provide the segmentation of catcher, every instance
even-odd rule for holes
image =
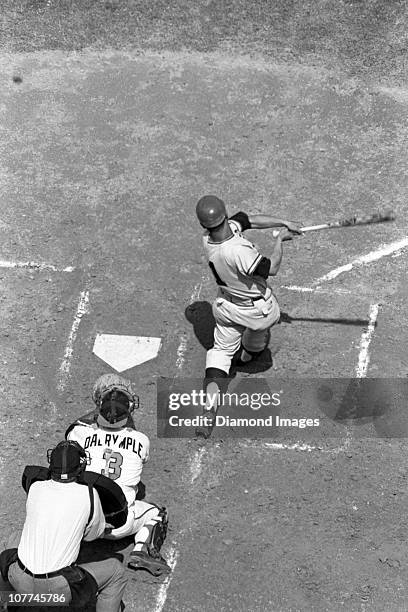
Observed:
[[[131,414],[139,405],[139,398],[134,394],[130,382],[115,374],[105,374],[95,381],[92,397],[99,411],[90,418],[84,418],[73,423],[66,432],[66,439],[78,442],[86,451],[88,458],[87,469],[103,474],[113,480],[122,488],[128,503],[128,519],[123,527],[108,529],[104,537],[111,539],[120,539],[130,535],[135,535],[135,544],[128,565],[131,569],[145,569],[155,576],[170,572],[170,568],[161,555],[160,550],[166,536],[168,522],[166,509],[140,500],[144,495],[144,486],[140,480],[143,467],[149,457],[149,449],[150,445],[148,437],[135,429]]]
[[[224,202],[216,196],[206,195],[199,200],[196,207],[196,213],[201,226],[205,229],[203,243],[209,266],[218,286],[218,293],[213,305],[213,312],[216,323],[214,334],[214,345],[206,354],[205,388],[207,392],[207,403],[204,410],[207,423],[214,421],[216,409],[213,398],[217,398],[222,382],[229,374],[233,357],[237,356],[239,361],[246,363],[261,353],[267,346],[270,328],[280,320],[280,311],[278,303],[267,282],[268,278],[277,274],[282,260],[282,242],[291,239],[293,235],[302,233],[299,224],[266,215],[249,215],[244,212],[240,212],[228,218]],[[250,241],[243,236],[243,232],[250,229],[266,229],[269,228],[280,228],[270,258],[261,255]],[[206,435],[206,431],[200,429],[196,432],[201,435]]]

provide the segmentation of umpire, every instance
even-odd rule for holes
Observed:
[[[121,601],[126,585],[125,570],[119,560],[114,558],[78,565],[76,561],[82,540],[91,541],[101,537],[105,530],[105,519],[98,492],[76,481],[86,467],[86,453],[78,443],[64,441],[48,452],[51,480],[33,482],[29,490],[26,505],[26,517],[18,549],[10,549],[0,554],[0,567],[3,579],[7,580],[18,593],[52,594],[71,607],[84,607],[89,610],[96,600],[96,612],[118,612],[121,608]]]

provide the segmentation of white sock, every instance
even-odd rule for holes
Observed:
[[[206,403],[204,407],[205,411],[213,410],[217,410],[219,403],[219,393],[220,393],[218,385],[214,382],[212,382],[207,386],[206,393]]]

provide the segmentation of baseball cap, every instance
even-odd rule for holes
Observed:
[[[97,419],[98,424],[103,427],[117,429],[126,426],[129,415],[129,399],[125,394],[118,390],[114,390],[106,395],[102,401]]]
[[[47,455],[50,465],[50,470],[52,475],[63,481],[67,480],[77,473],[83,464],[84,460],[86,457],[84,449],[77,442],[62,441],[53,449],[48,451]]]

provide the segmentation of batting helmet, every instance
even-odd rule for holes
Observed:
[[[202,226],[208,229],[214,228],[221,224],[227,217],[227,213],[225,205],[223,201],[214,195],[208,195],[201,198],[198,202],[196,208],[196,213],[199,221]]]
[[[47,452],[47,457],[50,467],[51,477],[55,480],[65,482],[73,480],[85,469],[87,461],[87,456],[85,451],[76,441],[62,441],[53,449],[49,449]]]

